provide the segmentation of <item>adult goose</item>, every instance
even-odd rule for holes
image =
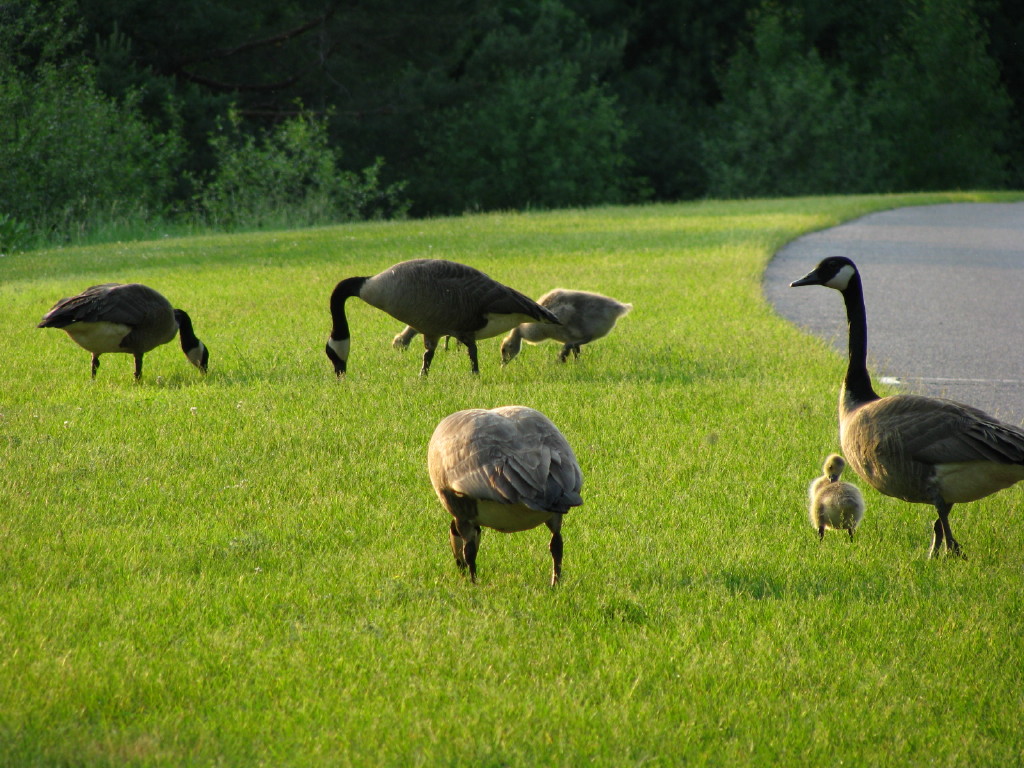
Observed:
[[[937,512],[930,556],[936,556],[943,545],[950,554],[961,555],[961,549],[951,530],[948,518],[953,504],[978,500],[1024,479],[1024,429],[997,420],[976,408],[944,399],[914,395],[879,397],[873,389],[866,364],[867,346],[867,325],[861,277],[852,260],[836,256],[823,259],[813,271],[790,286],[822,285],[840,291],[845,302],[849,328],[849,364],[839,398],[840,441],[844,455],[859,476],[881,493],[910,502],[934,505]]]
[[[427,375],[439,338],[452,335],[467,348],[473,373],[479,373],[476,340],[497,336],[526,321],[559,323],[557,316],[521,293],[494,280],[475,268],[446,260],[418,259],[399,263],[372,277],[350,277],[339,282],[332,293],[330,304],[333,327],[325,349],[338,377],[346,372],[350,341],[350,333],[345,311],[345,301],[351,297],[357,297],[408,325],[423,335],[425,349],[420,375]]]
[[[552,533],[549,547],[553,562],[551,585],[560,580],[563,550],[561,528],[563,516],[573,507],[582,505],[582,474],[574,453],[565,438],[550,420],[540,412],[524,406],[506,406],[491,410],[475,409],[457,411],[439,422],[430,440],[428,450],[428,469],[433,487],[442,504],[453,517],[450,527],[450,540],[456,563],[461,570],[468,569],[471,580],[476,582],[476,559],[483,526],[504,532],[524,531],[545,524]]]
[[[519,354],[523,340],[535,345],[551,338],[564,345],[557,358],[564,363],[571,352],[578,359],[581,346],[607,335],[614,327],[618,319],[632,310],[632,305],[622,303],[614,299],[594,292],[556,288],[539,298],[537,302],[557,315],[562,324],[523,323],[515,327],[501,343],[502,362],[506,364]]]
[[[188,360],[202,372],[206,372],[209,360],[209,350],[195,335],[191,319],[185,311],[174,308],[164,296],[150,287],[136,283],[124,284],[108,283],[89,287],[78,295],[59,300],[41,320],[37,328],[61,328],[80,346],[92,353],[91,376],[96,377],[100,355],[104,353],[129,353],[135,357],[135,380],[141,379],[144,354],[179,335],[182,349]]]

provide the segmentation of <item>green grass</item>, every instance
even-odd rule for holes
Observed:
[[[775,316],[760,294],[760,274],[774,250],[799,234],[888,206],[998,197],[961,194],[709,203],[356,225],[303,231],[181,239],[21,254],[0,260],[4,371],[0,413],[0,766],[346,766],[1013,765],[1024,756],[1024,699],[1021,488],[955,509],[952,523],[970,559],[927,561],[932,512],[864,491],[869,508],[855,543],[834,532],[819,545],[806,516],[806,488],[837,441],[834,405],[845,360]],[[636,305],[614,332],[565,366],[556,362],[557,345],[528,346],[506,370],[499,367],[498,339],[481,342],[481,375],[473,379],[465,352],[439,351],[427,380],[418,378],[419,354],[389,347],[401,324],[358,300],[349,303],[353,339],[348,378],[337,380],[323,351],[329,293],[339,279],[426,255],[467,262],[535,297],[556,285],[600,291]],[[566,516],[563,584],[550,588],[546,528],[510,535],[484,531],[477,586],[459,577],[447,543],[448,518],[430,488],[424,454],[433,427],[452,410],[514,403],[546,412],[573,445],[584,472],[584,506]],[[106,355],[95,383],[89,380],[89,356],[60,332],[33,328],[54,300],[97,282],[138,280],[154,286],[190,312],[212,355],[210,375],[202,379],[172,343],[147,355],[142,384],[133,384],[131,357]]]

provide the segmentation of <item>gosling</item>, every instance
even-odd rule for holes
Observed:
[[[818,531],[819,541],[823,540],[825,528],[847,530],[851,541],[854,539],[854,532],[864,516],[865,505],[862,495],[856,486],[839,480],[846,463],[842,457],[836,454],[830,454],[823,465],[823,476],[816,478],[809,487],[810,506],[809,515],[812,526]]]
[[[561,324],[547,327],[538,322],[525,322],[511,329],[501,344],[502,365],[507,364],[519,354],[523,339],[531,344],[540,344],[549,338],[564,343],[557,360],[565,363],[570,353],[577,359],[583,345],[605,336],[615,327],[618,318],[628,313],[632,308],[632,304],[622,303],[614,299],[597,293],[556,288],[538,299],[538,304],[557,315]]]

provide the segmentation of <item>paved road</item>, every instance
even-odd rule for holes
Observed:
[[[789,283],[807,274],[825,255],[843,255],[855,260],[862,274],[869,329],[869,366],[874,380],[897,379],[901,390],[945,397],[973,405],[1011,424],[1024,424],[1024,203],[1006,204],[953,204],[904,208],[872,214],[840,226],[801,237],[783,248],[773,259],[764,276],[764,294],[782,316],[833,343],[845,356],[847,344],[845,313],[840,293],[820,287],[789,288]]]

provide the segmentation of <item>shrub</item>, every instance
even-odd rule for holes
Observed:
[[[160,210],[174,182],[174,173],[181,156],[181,143],[173,132],[157,133],[141,117],[138,92],[130,92],[121,102],[102,95],[95,86],[92,70],[86,66],[64,69],[45,64],[29,77],[9,67],[0,72],[0,192],[0,210],[17,219],[32,222],[33,229],[59,239],[84,226],[92,216],[119,207]]]
[[[0,256],[6,255],[24,249],[30,241],[30,231],[27,224],[14,218],[8,214],[0,213]]]
[[[272,128],[254,135],[243,133],[241,117],[233,109],[209,140],[217,163],[216,168],[197,196],[201,211],[212,225],[229,228],[257,228],[273,226],[305,226],[376,217],[394,217],[404,215],[408,204],[401,198],[403,182],[382,187],[378,176],[384,160],[380,159],[360,173],[339,169],[340,153],[329,146],[326,119],[319,119],[304,111]]]

